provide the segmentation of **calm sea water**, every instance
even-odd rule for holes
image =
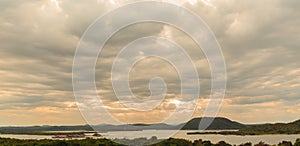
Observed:
[[[209,134],[211,135],[188,135],[185,133],[190,132],[196,132],[194,131],[186,131],[182,130],[176,133],[176,131],[174,130],[146,130],[144,131],[117,131],[113,132],[101,133],[104,137],[109,138],[124,138],[131,139],[143,137],[150,138],[154,136],[158,137],[160,139],[164,139],[169,138],[169,135],[174,134],[172,137],[175,138],[181,138],[189,140],[196,140],[200,139],[205,140],[209,140],[214,143],[216,143],[220,141],[226,141],[227,143],[234,144],[238,145],[243,143],[250,142],[254,144],[258,143],[262,141],[269,144],[279,144],[277,143],[284,141],[282,140],[294,142],[298,138],[300,138],[300,134],[294,135],[269,135],[249,136],[221,135]],[[0,134],[0,137],[10,138],[25,139],[50,139],[52,138],[51,134],[50,136],[46,135],[20,135],[4,134]],[[91,134],[86,134],[89,135]]]

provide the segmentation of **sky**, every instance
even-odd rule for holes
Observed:
[[[72,86],[72,68],[74,55],[80,39],[87,28],[99,17],[109,11],[121,5],[126,1],[116,1],[92,0],[88,2],[81,0],[38,0],[1,0],[0,5],[0,126],[21,125],[71,125],[86,124],[76,104]],[[213,31],[222,49],[227,68],[227,90],[218,115],[224,117],[244,123],[288,122],[300,119],[300,65],[299,61],[300,23],[300,0],[242,0],[191,0],[181,4],[201,17]],[[111,66],[120,49],[135,39],[146,36],[157,36],[169,38],[182,46],[190,56],[195,64],[200,77],[201,90],[198,104],[193,117],[201,116],[209,99],[211,80],[209,65],[201,49],[195,44],[191,38],[181,31],[171,26],[158,23],[147,22],[129,26],[116,33],[106,44],[97,62],[95,75],[98,94],[108,112],[119,120],[128,123],[157,123],[170,115],[182,101],[178,100],[180,93],[180,82],[177,72],[171,64],[159,58],[151,57],[139,61],[130,72],[130,84],[132,92],[141,99],[146,98],[150,95],[148,81],[155,76],[159,76],[164,79],[168,88],[166,97],[159,107],[147,112],[129,110],[116,99],[111,83]],[[177,3],[183,1],[171,1]],[[181,122],[179,118],[175,122]],[[182,112],[182,117],[186,113]],[[129,0],[125,2],[134,2]]]

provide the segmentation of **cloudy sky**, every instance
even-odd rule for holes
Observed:
[[[72,87],[72,66],[76,47],[85,31],[98,17],[122,4],[124,2],[97,0],[92,1],[50,0],[1,0],[0,5],[0,120],[0,125],[69,125],[86,123],[77,106]],[[227,91],[218,115],[245,123],[280,122],[287,122],[299,119],[300,105],[300,66],[299,59],[300,25],[300,0],[242,0],[192,0],[182,5],[199,15],[208,25],[214,33],[222,49],[227,67]],[[165,80],[168,89],[164,101],[155,109],[148,111],[137,111],[129,109],[116,98],[111,83],[111,67],[118,52],[129,43],[139,38],[147,36],[157,36],[171,39],[184,48],[193,61],[199,74],[201,90],[197,108],[193,116],[201,116],[209,99],[211,80],[209,64],[200,48],[183,32],[171,26],[159,23],[148,22],[128,26],[112,36],[103,49],[97,62],[95,75],[98,94],[106,110],[114,117],[123,122],[130,123],[146,122],[151,123],[159,122],[170,116],[176,107],[185,103],[185,101],[179,101],[180,91],[180,80],[175,68],[171,64],[160,58],[152,57],[146,58],[136,63],[130,72],[130,86],[133,94],[142,99],[146,99],[151,94],[148,87],[149,80],[154,77],[159,76]],[[176,122],[181,122],[179,117]],[[130,13],[125,17],[130,17]],[[182,112],[182,117],[186,113]]]

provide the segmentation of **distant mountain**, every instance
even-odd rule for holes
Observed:
[[[230,120],[226,118],[220,117],[213,118],[207,117],[203,117],[205,118],[195,118],[189,121],[184,125],[182,129],[185,130],[197,130],[199,129],[199,125],[201,121],[212,121],[210,125],[206,128],[207,127],[203,127],[207,129],[205,130],[236,130],[247,127],[246,126],[246,125],[233,121]]]
[[[93,128],[95,128],[96,131],[101,131],[105,132],[108,131],[131,131],[148,130],[175,130],[180,128],[179,125],[170,125],[163,123],[159,123],[157,124],[137,124],[119,125],[94,125]]]
[[[9,134],[18,133],[24,133],[37,132],[54,131],[92,131],[93,129],[88,125],[82,125],[78,126],[37,126],[19,127],[0,127],[0,133],[11,133]]]
[[[170,125],[162,123],[158,123],[160,124],[138,124],[118,125],[114,125],[106,124],[94,125],[93,128],[88,125],[72,126],[39,126],[19,127],[0,127],[0,133],[5,134],[29,133],[36,133],[48,131],[53,131],[51,132],[60,131],[94,131],[94,130],[103,132],[112,131],[130,131],[149,130],[174,130],[179,129],[178,125]]]
[[[205,117],[203,118],[195,118],[185,123],[177,125],[169,125],[164,123],[150,124],[139,123],[137,124],[115,125],[105,124],[96,125],[95,124],[92,129],[89,125],[69,126],[41,126],[19,127],[0,127],[0,133],[33,133],[49,131],[55,132],[56,131],[93,131],[93,128],[97,131],[105,132],[110,131],[129,131],[150,130],[176,130],[181,128],[183,130],[198,130],[199,128],[200,121],[204,122],[211,121],[213,122],[205,130],[237,130],[239,131],[229,132],[230,131],[217,133],[218,134],[234,134],[243,135],[266,134],[300,134],[300,120],[295,121],[290,123],[263,124],[253,125],[247,125],[221,117],[211,118]]]
[[[102,131],[121,131],[125,130],[127,131],[146,130],[174,130],[178,129],[187,130],[198,130],[199,126],[201,120],[212,120],[212,121],[211,125],[206,129],[209,130],[230,130],[234,129],[235,130],[240,129],[245,127],[247,126],[234,121],[228,120],[230,119],[219,117],[215,118],[211,118],[205,117],[207,118],[195,118],[191,120],[186,123],[184,123],[177,125],[169,125],[164,123],[152,124],[141,124],[119,125],[100,125],[92,126],[97,129],[95,130]]]
[[[212,118],[195,118],[185,123],[184,123],[177,125],[169,125],[164,123],[150,124],[139,123],[137,124],[115,125],[105,124],[94,125],[95,130],[104,132],[111,131],[128,131],[149,130],[176,130],[181,128],[185,130],[198,130],[199,126],[200,120],[210,119]],[[88,125],[72,126],[50,126],[46,125],[48,126],[41,126],[19,127],[0,127],[0,133],[20,133],[33,132],[54,131],[90,131],[94,130]],[[218,117],[213,120],[212,124],[208,127],[208,130],[220,130],[235,129],[239,129],[244,127],[244,125],[237,122],[235,122],[225,118],[220,118]]]

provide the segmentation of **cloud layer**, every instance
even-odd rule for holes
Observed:
[[[4,0],[0,2],[0,111],[0,125],[81,124],[85,123],[75,103],[72,90],[72,64],[76,46],[85,30],[95,19],[114,7],[111,3],[102,1],[49,1],[45,0],[35,1]],[[228,77],[228,89],[219,116],[225,116],[242,122],[251,123],[282,121],[291,121],[299,118],[300,89],[300,66],[299,62],[300,22],[300,2],[296,0],[253,1],[247,0],[243,1],[235,0],[213,1],[199,1],[191,6],[188,2],[184,5],[200,16],[209,25],[216,36],[222,48],[226,62]],[[194,116],[201,116],[206,105],[210,91],[210,71],[208,63],[200,48],[184,33],[170,26],[156,23],[145,23],[130,26],[117,33],[107,43],[96,66],[96,76],[99,95],[106,107],[115,117],[124,122],[158,122],[172,113],[176,106],[180,89],[178,75],[170,64],[158,58],[148,58],[136,64],[131,72],[130,83],[133,93],[140,98],[145,98],[149,96],[148,81],[154,76],[161,76],[166,81],[168,88],[167,99],[156,109],[146,113],[129,110],[119,103],[112,90],[110,79],[111,66],[119,50],[130,42],[140,37],[152,35],[170,38],[185,48],[195,63],[199,74],[201,86],[201,96],[199,100],[199,105]]]

